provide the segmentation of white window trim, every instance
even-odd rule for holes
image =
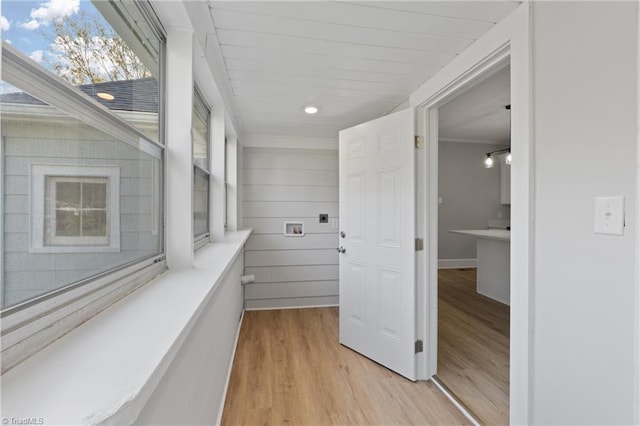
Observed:
[[[86,166],[55,164],[31,164],[30,205],[29,209],[31,217],[30,223],[29,252],[34,253],[87,253],[120,252],[120,168],[116,166],[106,166],[96,165]],[[46,177],[95,178],[106,178],[108,182],[107,210],[108,222],[108,244],[99,246],[99,241],[89,238],[83,241],[82,237],[74,239],[79,244],[73,245],[49,245],[45,244],[47,228],[45,212],[49,209],[46,198]]]
[[[2,374],[16,365],[86,321],[159,275],[167,269],[165,257],[161,254],[105,273],[67,286],[8,308],[0,313],[2,358]]]
[[[46,214],[45,219],[45,240],[49,241],[48,246],[56,246],[60,245],[67,246],[104,246],[109,245],[109,237],[108,230],[110,229],[112,204],[115,200],[110,199],[108,189],[114,183],[109,178],[92,176],[91,177],[65,176],[45,176],[45,183],[46,187],[45,210]],[[93,210],[98,210],[105,211],[106,215],[106,227],[104,236],[86,236],[82,235],[70,236],[58,236],[55,231],[57,228],[57,217],[56,217],[58,197],[57,188],[57,183],[78,183],[82,186],[86,183],[100,183],[105,185],[107,189],[105,196],[105,207]],[[81,219],[79,229],[81,235],[83,233],[82,222],[82,213],[86,210],[82,202],[84,195],[84,190],[81,190],[80,203],[81,201],[80,214]]]

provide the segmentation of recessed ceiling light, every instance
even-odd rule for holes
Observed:
[[[96,93],[96,96],[104,100],[112,101],[116,98],[111,94],[103,92],[100,92]]]
[[[317,106],[309,105],[304,107],[304,112],[308,114],[315,114],[319,112],[319,108]]]

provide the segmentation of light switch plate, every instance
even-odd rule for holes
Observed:
[[[611,197],[596,197],[595,211],[594,232],[599,234],[620,235],[624,234],[624,196],[613,196]]]

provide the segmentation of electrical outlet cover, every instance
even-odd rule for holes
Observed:
[[[613,197],[596,197],[595,209],[594,232],[599,234],[622,235],[624,234],[624,196],[615,196]]]

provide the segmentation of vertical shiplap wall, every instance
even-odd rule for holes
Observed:
[[[338,227],[332,227],[332,219],[338,219],[338,150],[287,149],[279,148],[243,148],[243,226],[255,230],[246,245],[245,258],[245,274],[255,274],[256,282],[245,286],[245,308],[252,309],[333,305],[338,304],[338,258],[336,250],[338,242]],[[284,237],[284,221],[303,221],[305,233],[304,237]],[[329,214],[329,223],[321,224],[318,216],[322,213]]]

